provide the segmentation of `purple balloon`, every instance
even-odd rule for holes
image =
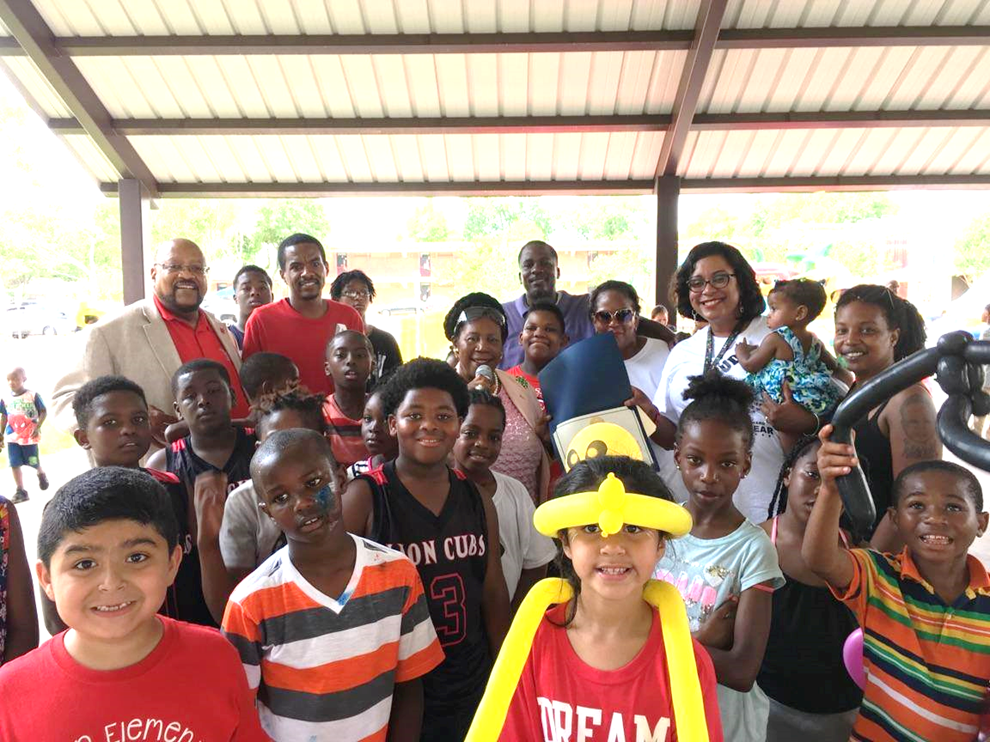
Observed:
[[[848,673],[854,682],[863,690],[866,682],[866,674],[863,665],[863,633],[861,628],[856,628],[847,638],[844,643],[843,650],[843,660]]]

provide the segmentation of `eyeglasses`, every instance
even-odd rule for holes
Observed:
[[[358,300],[359,299],[370,299],[370,291],[366,289],[363,290],[347,290],[343,291],[341,295],[350,299]]]
[[[505,316],[497,310],[491,307],[479,306],[466,307],[459,316],[456,323],[458,326],[466,322],[471,322],[481,318],[489,318],[501,327],[505,327],[506,321]]]
[[[169,275],[173,275],[185,272],[198,276],[204,276],[209,273],[209,267],[201,265],[189,265],[174,263],[158,263],[157,265],[165,270]]]
[[[689,279],[687,283],[690,292],[695,293],[700,293],[704,291],[705,287],[709,284],[714,288],[718,289],[725,288],[729,283],[731,278],[735,276],[735,273],[717,272],[709,279],[705,279],[700,276],[695,276]]]
[[[597,311],[592,315],[596,321],[604,325],[611,324],[613,318],[622,325],[629,322],[637,315],[634,310],[628,308],[624,308],[613,312],[602,310]]]

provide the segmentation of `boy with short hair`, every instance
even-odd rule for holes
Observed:
[[[252,408],[265,396],[293,390],[299,386],[299,370],[290,358],[281,354],[268,352],[259,352],[244,360],[239,372],[242,386]]]
[[[990,627],[990,576],[980,561],[967,553],[973,541],[987,530],[989,516],[984,510],[980,483],[970,471],[954,463],[938,460],[917,462],[901,471],[892,487],[893,505],[887,513],[906,545],[899,555],[839,547],[839,519],[842,507],[835,479],[850,473],[858,462],[853,446],[829,441],[833,428],[827,425],[819,434],[823,443],[817,458],[822,484],[810,517],[801,552],[808,565],[856,615],[864,634],[863,664],[867,674],[863,702],[852,732],[852,740],[937,740],[941,742],[972,742],[980,731],[990,682],[990,654],[987,650]]]
[[[506,371],[525,386],[529,386],[533,388],[542,410],[546,411],[538,376],[539,372],[556,357],[569,341],[566,333],[563,313],[555,302],[538,301],[531,306],[523,318],[523,328],[519,335],[519,342],[524,354],[524,361]]]
[[[227,326],[238,345],[239,350],[243,348],[244,332],[247,320],[256,308],[272,303],[273,297],[273,286],[272,279],[266,271],[258,265],[248,264],[240,268],[235,275],[232,284],[234,294],[233,299],[238,307],[238,320],[236,324],[231,324]],[[250,396],[245,388],[245,393]]]
[[[446,655],[444,662],[424,679],[424,720],[421,742],[450,742],[464,738],[488,680],[492,662],[497,655],[509,624],[509,600],[500,562],[498,517],[491,499],[481,494],[464,476],[446,465],[468,408],[468,388],[456,371],[441,361],[419,358],[397,369],[382,391],[382,405],[392,434],[397,436],[399,452],[397,459],[354,479],[348,486],[343,510],[347,530],[404,552],[416,566],[426,590],[432,618]]]
[[[99,376],[80,387],[72,401],[77,427],[73,435],[78,445],[90,453],[96,467],[117,466],[144,471],[163,486],[169,495],[179,526],[179,541],[183,549],[183,559],[173,584],[168,590],[162,609],[163,615],[200,625],[217,626],[208,609],[204,595],[204,583],[209,583],[208,574],[205,580],[199,552],[194,546],[195,533],[190,531],[188,494],[185,487],[174,474],[153,468],[140,468],[140,462],[152,444],[149,409],[143,389],[125,376]],[[65,628],[50,602],[43,600],[42,605],[46,626],[52,634]]]
[[[374,357],[374,348],[365,334],[351,330],[345,330],[335,334],[328,344],[326,351],[326,372],[333,382],[333,391],[327,395],[324,405],[324,415],[329,427],[329,438],[336,461],[345,468],[368,457],[368,451],[363,442],[361,432],[361,420],[367,395],[366,391]]]
[[[16,489],[11,501],[16,504],[29,500],[29,495],[23,484],[22,466],[30,466],[36,469],[40,490],[48,490],[49,481],[40,463],[39,449],[40,429],[47,416],[47,411],[40,395],[25,388],[26,372],[22,367],[14,367],[7,377],[12,396],[0,399],[0,448],[7,444],[9,462]]]
[[[381,740],[417,742],[423,706],[419,678],[438,664],[443,657],[430,617],[422,587],[413,565],[402,555],[345,532],[335,462],[328,442],[316,431],[296,429],[275,432],[259,447],[250,469],[265,514],[275,520],[287,536],[287,546],[273,555],[233,590],[224,618],[223,631],[238,650],[251,688],[256,688],[262,724],[276,742],[307,740]]]
[[[47,596],[54,601],[69,628],[36,650],[0,667],[0,738],[7,742],[143,738],[176,738],[261,742],[266,740],[242,673],[237,670],[237,655],[216,631],[156,615],[182,559],[176,520],[167,493],[149,476],[133,469],[106,466],[79,475],[60,488],[43,513],[39,534],[37,576]]]

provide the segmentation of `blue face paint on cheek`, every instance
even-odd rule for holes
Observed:
[[[317,504],[321,510],[326,511],[334,506],[334,494],[331,485],[328,483],[316,493],[315,498]]]

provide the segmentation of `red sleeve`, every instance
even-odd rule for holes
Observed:
[[[344,323],[349,329],[359,332],[364,333],[365,331],[364,323],[357,311],[351,307],[344,305],[350,313]]]
[[[539,707],[537,701],[537,692],[532,652],[525,665],[508,710],[502,731],[498,738],[499,742],[530,742],[544,738]]]
[[[258,319],[258,312],[256,311],[251,314],[246,323],[243,344],[241,352],[242,361],[252,355],[263,350],[262,346],[263,334]]]
[[[721,723],[716,689],[717,683],[713,663],[710,656],[700,643],[692,639],[694,646],[694,650],[702,693],[709,734],[709,742],[723,742],[723,733]]]

